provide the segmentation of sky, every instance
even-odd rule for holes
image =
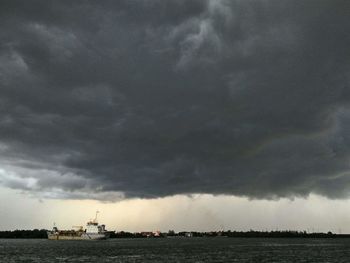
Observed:
[[[102,210],[101,217],[111,228],[135,231],[143,229],[187,229],[204,230],[228,228],[235,229],[313,229],[349,232],[350,154],[350,50],[350,2],[343,0],[278,1],[180,0],[63,1],[37,0],[29,2],[6,0],[0,3],[0,206],[1,217],[0,229],[51,227],[53,220],[60,226],[68,227],[93,217],[95,210]]]

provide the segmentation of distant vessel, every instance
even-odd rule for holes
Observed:
[[[51,240],[99,240],[108,239],[110,235],[110,232],[105,229],[105,225],[99,225],[97,221],[97,217],[98,211],[96,213],[95,219],[88,222],[87,223],[86,228],[84,231],[83,226],[80,226],[74,227],[78,229],[77,230],[71,229],[73,230],[59,230],[55,225],[51,231],[47,231],[48,239]]]

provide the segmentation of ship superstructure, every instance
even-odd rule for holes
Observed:
[[[98,210],[96,213],[95,219],[89,221],[86,225],[86,229],[84,230],[82,226],[75,226],[76,229],[68,230],[59,230],[55,225],[52,230],[47,232],[48,236],[48,239],[53,240],[101,240],[109,238],[110,232],[105,229],[105,225],[99,225],[97,219]]]

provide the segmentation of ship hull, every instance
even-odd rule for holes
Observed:
[[[109,233],[85,233],[74,235],[64,235],[57,233],[52,233],[48,232],[48,239],[51,240],[104,240],[109,238]]]

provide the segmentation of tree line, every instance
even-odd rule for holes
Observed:
[[[110,232],[110,238],[164,238],[166,237],[171,238],[182,237],[186,238],[193,237],[220,237],[253,238],[325,238],[346,237],[350,237],[350,234],[336,234],[331,232],[323,233],[324,232],[316,233],[312,233],[304,231],[293,231],[289,230],[285,231],[257,231],[253,230],[247,231],[212,231],[206,232],[186,231],[176,232],[172,230],[167,231],[169,232],[137,232],[135,233],[123,231],[115,232]],[[4,231],[0,231],[0,238],[8,238],[31,239],[47,239],[47,230],[43,229],[35,229],[33,230],[22,230]]]
[[[47,238],[47,230],[43,229],[39,230],[40,229],[35,229],[33,230],[23,230],[5,231],[0,231],[0,238],[21,238],[36,239],[40,239]]]

